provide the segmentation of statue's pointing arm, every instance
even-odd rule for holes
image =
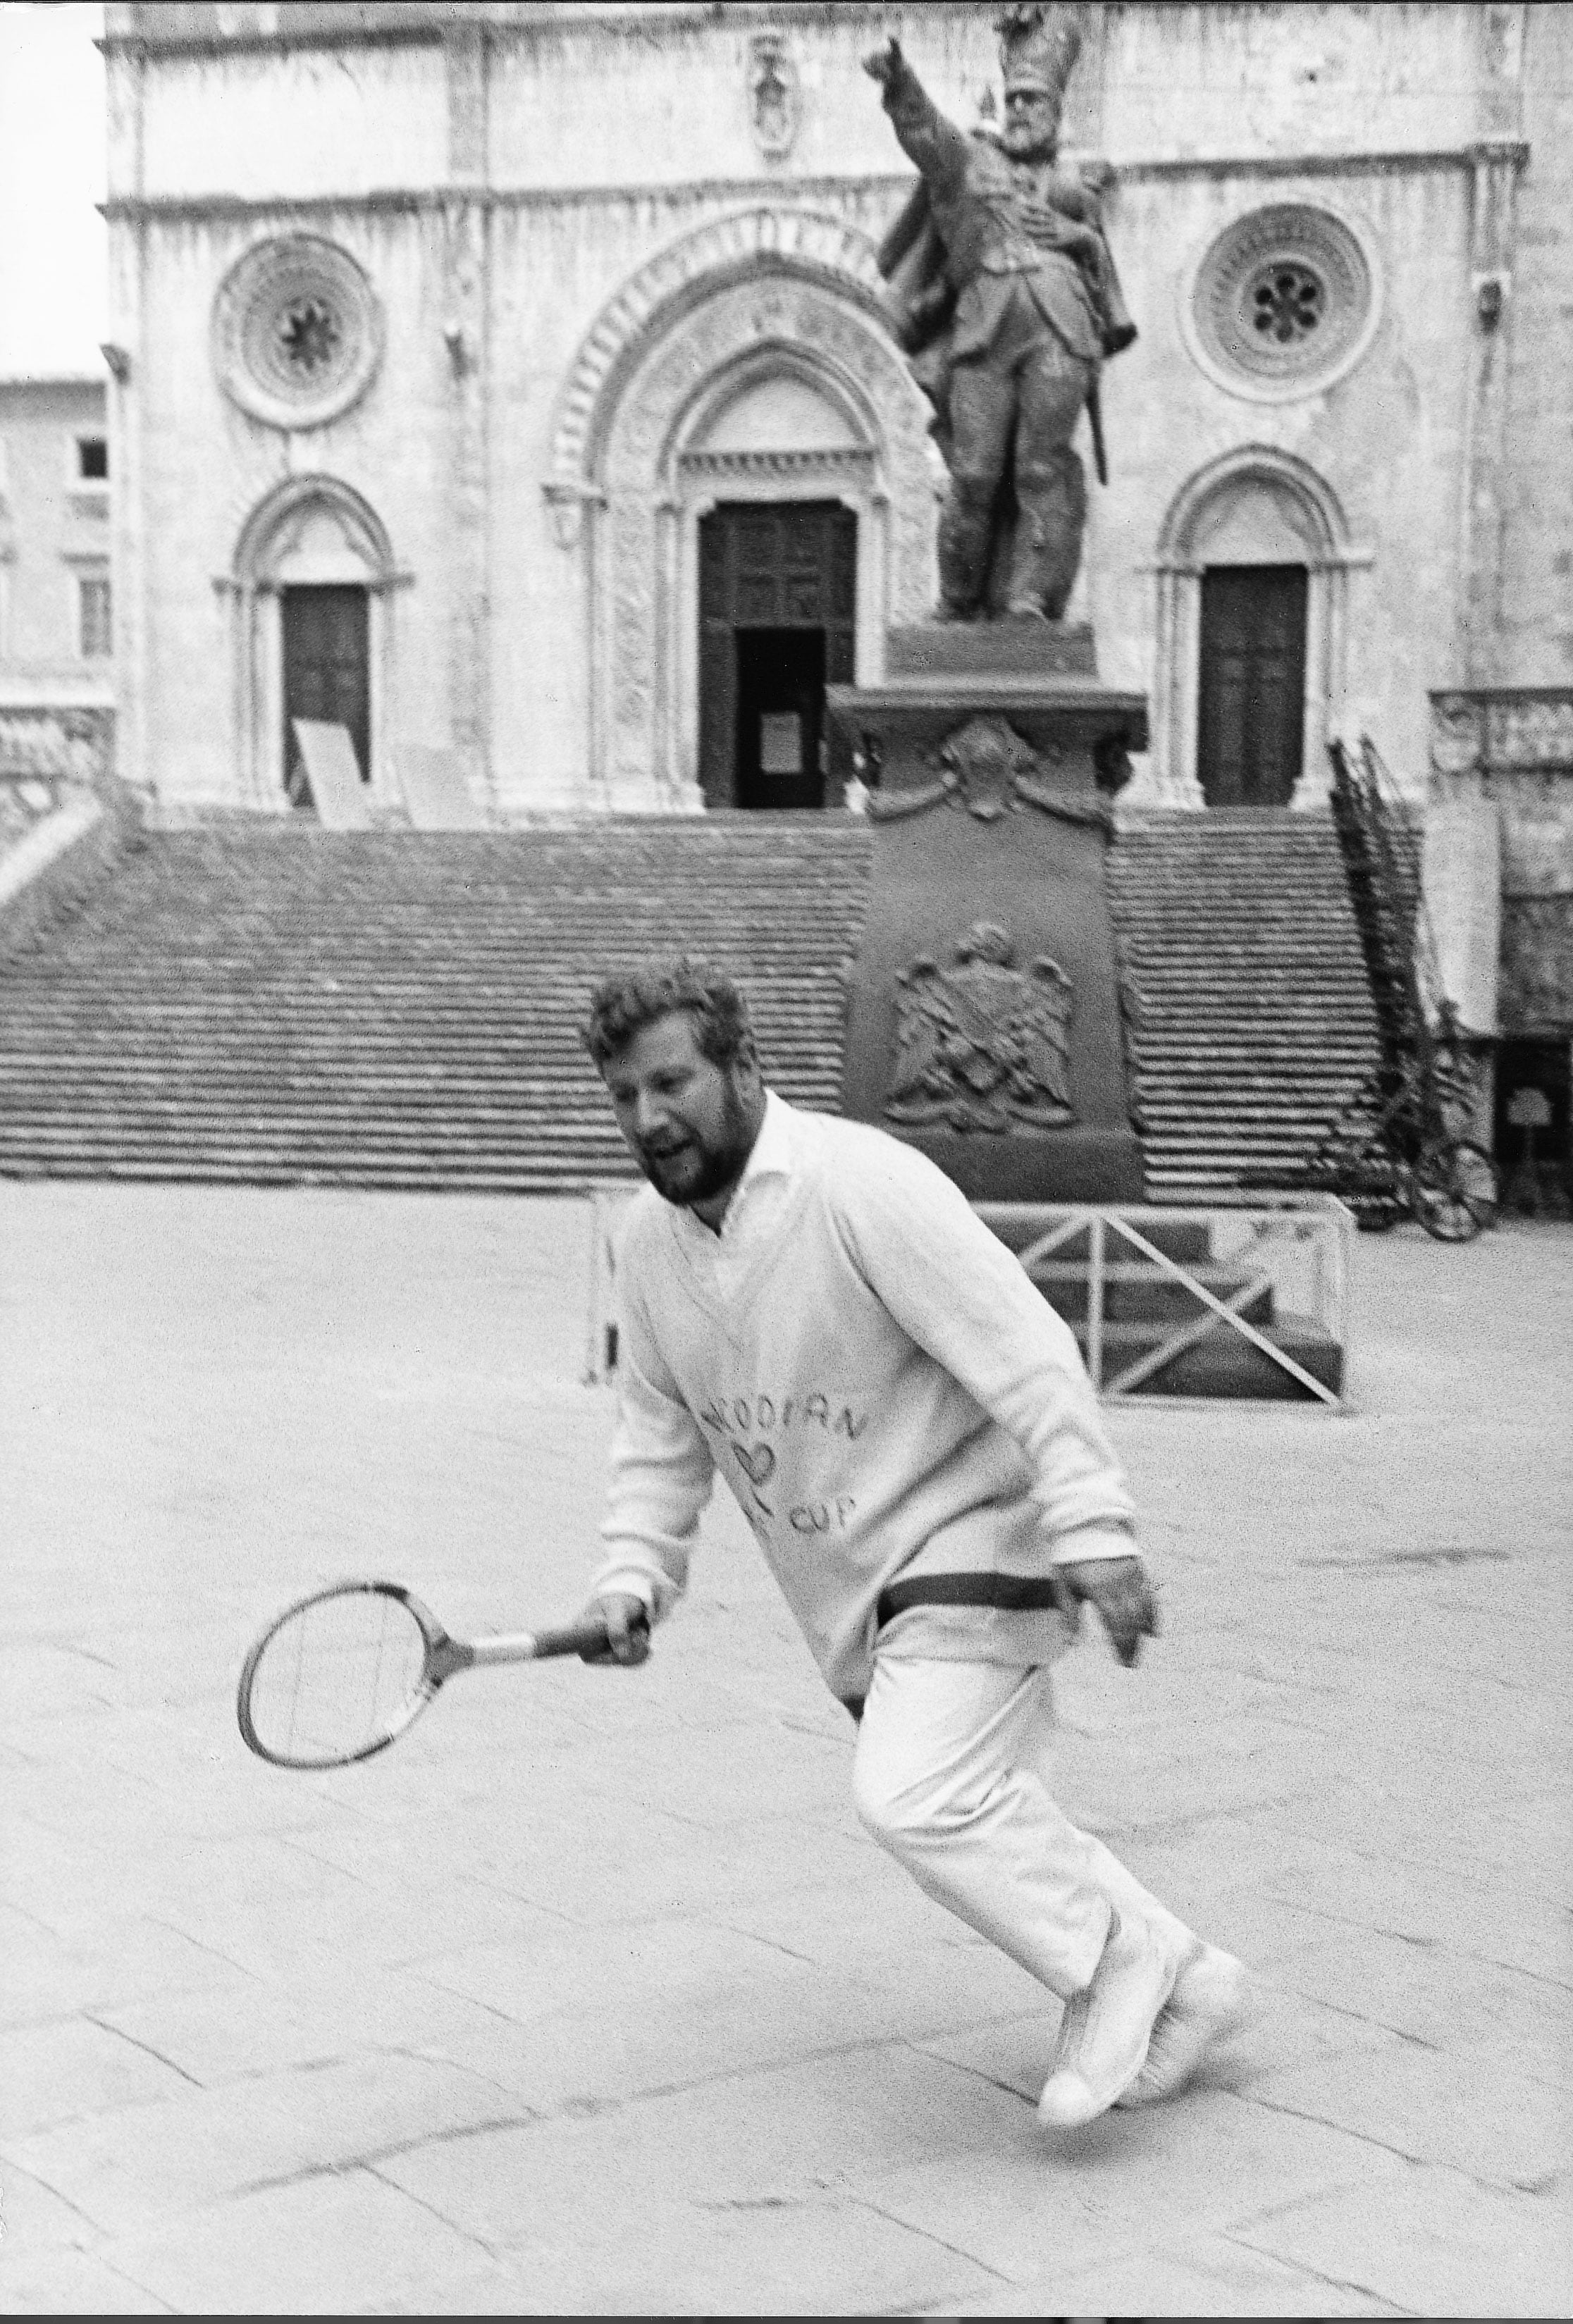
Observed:
[[[898,42],[893,38],[885,49],[875,51],[865,60],[865,68],[884,88],[884,104],[902,148],[933,189],[942,197],[960,190],[968,157],[969,139],[937,109],[906,60]]]

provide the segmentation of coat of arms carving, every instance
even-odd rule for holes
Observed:
[[[897,1021],[895,1062],[884,1113],[894,1121],[916,1126],[942,1123],[960,1132],[1061,1128],[1075,1119],[1069,1084],[1069,1036],[1073,997],[1070,981],[1052,958],[1040,954],[1026,969],[1014,966],[1015,948],[1004,928],[980,921],[954,947],[954,964],[945,967],[921,954],[896,977]]]
[[[1065,752],[1055,743],[1034,749],[999,715],[978,715],[955,730],[930,761],[936,770],[933,779],[874,796],[869,802],[870,816],[881,823],[910,817],[943,805],[964,810],[984,824],[994,824],[1032,807],[1059,821],[1111,832],[1114,819],[1106,799],[1083,798],[1046,779],[1050,770],[1061,767]],[[877,765],[877,753],[871,737],[864,737],[865,756]]]
[[[960,800],[975,816],[985,821],[995,821],[1018,806],[1017,790],[1022,778],[1035,777],[1040,771],[1040,758],[1001,716],[976,716],[950,736],[939,752],[939,764],[958,787]]]
[[[750,45],[748,77],[751,125],[757,150],[769,161],[785,160],[794,145],[801,120],[801,91],[798,74],[785,35],[776,31],[756,33]]]

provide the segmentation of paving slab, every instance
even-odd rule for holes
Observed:
[[[1134,2246],[1170,2238],[1203,2222],[1228,2227],[1276,2206],[1287,2185],[1316,2190],[1332,2201],[1342,2190],[1384,2181],[1404,2167],[1361,2139],[1327,2126],[1279,2116],[1228,2092],[1208,2088],[1193,2093],[1181,2107],[1107,2116],[1078,2133],[1046,2138],[1038,2132],[1029,2098],[1018,2097],[1014,2138],[1002,2137],[986,2170],[961,2174],[936,2155],[891,2169],[865,2165],[853,2181],[893,2217],[924,2224],[962,2251],[981,2255],[1017,2283],[1041,2280],[1050,2270],[1108,2263]]]
[[[1254,2104],[1349,2129],[1416,2162],[1444,2163],[1487,2185],[1535,2193],[1573,2169],[1573,2112],[1561,2092],[1505,2067],[1498,2057],[1425,2049],[1400,2040],[1358,2058],[1325,2056],[1253,2075],[1245,2085]]]
[[[1159,2243],[1146,2243],[1093,2263],[1055,2267],[1028,2284],[1013,2286],[978,2303],[945,2311],[957,2314],[1076,2317],[1079,2315],[1173,2317],[1322,2317],[1407,2315],[1414,2311],[1379,2300],[1363,2285],[1330,2280],[1252,2249],[1223,2233],[1204,2232]]]
[[[360,2168],[245,2191],[221,2209],[114,2241],[104,2255],[116,2271],[174,2312],[191,2314],[453,2313],[512,2315],[528,2311],[532,2286],[518,2272],[408,2201],[370,2169]]]
[[[1573,2240],[1564,2181],[1539,2190],[1508,2193],[1478,2186],[1453,2169],[1407,2167],[1330,2195],[1301,2196],[1234,2230],[1250,2246],[1306,2270],[1315,2279],[1356,2285],[1414,2314],[1537,2318],[1566,2316],[1573,2274]]]
[[[456,1683],[396,1749],[357,1770],[291,1779],[247,1758],[233,1722],[236,1672],[256,1627],[291,1596],[347,1572],[404,1579],[460,1634],[572,1612],[592,1562],[612,1398],[581,1383],[589,1225],[583,1204],[307,1192],[0,1184],[0,2307],[6,2312],[1569,2313],[1573,1972],[1569,1950],[1573,1231],[1515,1225],[1452,1252],[1408,1230],[1357,1242],[1349,1411],[1123,1408],[1111,1415],[1162,1592],[1163,1636],[1133,1674],[1090,1634],[1057,1673],[1060,1798],[1178,1909],[1251,1960],[1261,2012],[1184,2100],[1053,2140],[1034,2121],[1058,2005],[908,1883],[858,1828],[847,1794],[854,1730],[823,1689],[730,1503],[706,1516],[689,1602],[641,1673],[489,1672]]]

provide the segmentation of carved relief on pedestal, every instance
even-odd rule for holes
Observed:
[[[948,736],[931,761],[936,770],[933,780],[870,796],[866,811],[879,822],[900,819],[943,804],[964,809],[981,821],[991,822],[1030,807],[1063,821],[1098,826],[1107,832],[1112,826],[1112,812],[1105,802],[1077,798],[1051,787],[1044,779],[1046,770],[1060,763],[1064,753],[1053,744],[1034,751],[999,714],[977,715]]]
[[[1432,695],[1431,764],[1437,775],[1459,777],[1475,771],[1481,767],[1485,745],[1484,708],[1476,697],[1461,694],[1436,694]]]
[[[1556,699],[1491,699],[1485,706],[1486,761],[1492,771],[1543,769],[1573,770],[1573,696],[1564,695]]]
[[[1501,1021],[1509,1030],[1564,1026],[1573,1015],[1573,894],[1551,894],[1508,899],[1504,905],[1502,951],[1503,984],[1500,998]]]
[[[942,968],[930,954],[920,955],[896,978],[896,1053],[885,1113],[893,1121],[913,1126],[942,1124],[958,1132],[1053,1129],[1076,1120],[1069,1086],[1069,1026],[1073,998],[1070,982],[1052,957],[1040,954],[1025,970],[1014,966],[1015,946],[1003,927],[980,921],[954,947],[954,964]]]
[[[113,713],[95,708],[64,709],[17,706],[0,715],[0,776],[42,784],[93,784],[109,771],[112,753]]]

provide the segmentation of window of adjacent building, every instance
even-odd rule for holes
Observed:
[[[106,575],[79,576],[79,652],[84,659],[106,658],[112,651],[110,580]]]
[[[77,475],[83,482],[100,483],[108,481],[108,447],[106,438],[99,436],[79,437],[76,440]]]

